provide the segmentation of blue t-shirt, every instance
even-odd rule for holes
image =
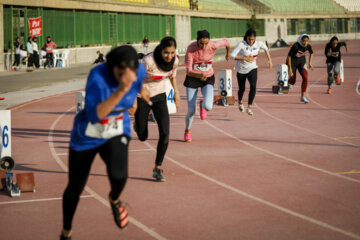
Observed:
[[[96,138],[85,136],[86,129],[89,122],[93,124],[97,123],[102,120],[98,118],[97,111],[97,105],[106,100],[118,87],[118,83],[109,72],[107,63],[103,63],[91,70],[87,81],[86,88],[85,105],[84,109],[77,114],[74,121],[74,125],[71,133],[70,148],[76,151],[81,151],[91,149],[100,146],[110,139]],[[140,63],[136,74],[138,79],[134,82],[133,82],[129,91],[122,97],[120,101],[113,110],[107,117],[119,115],[119,112],[123,112],[123,133],[131,138],[130,119],[127,109],[131,108],[137,96],[141,89],[144,79],[146,76],[146,68]]]

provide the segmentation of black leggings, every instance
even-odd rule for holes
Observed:
[[[140,141],[145,141],[148,137],[148,116],[151,108],[153,112],[158,125],[159,135],[159,139],[157,147],[157,153],[155,162],[157,166],[162,166],[163,159],[167,150],[169,139],[169,115],[167,105],[166,94],[162,93],[151,98],[153,105],[149,106],[142,98],[137,98],[137,106],[138,104],[137,110],[135,114],[135,126],[136,124],[135,130]]]
[[[20,62],[20,54],[15,54],[15,59],[13,65],[14,66],[19,66]]]
[[[239,102],[242,101],[243,95],[245,91],[246,78],[247,78],[250,84],[250,90],[248,100],[248,104],[251,105],[252,105],[255,97],[256,92],[257,76],[257,68],[252,70],[249,73],[245,74],[237,73],[238,87],[239,85],[238,96]]]
[[[69,151],[69,180],[68,185],[63,195],[63,228],[66,230],[71,230],[73,217],[81,194],[85,186],[93,160],[98,152],[107,166],[107,171],[111,186],[110,198],[114,200],[118,199],[125,185],[128,175],[128,146],[130,139],[125,134],[111,139],[104,144],[96,148],[83,151],[76,151],[70,148]]]

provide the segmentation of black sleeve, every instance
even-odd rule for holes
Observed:
[[[345,42],[339,42],[339,46],[341,47],[342,46],[347,46]]]
[[[310,43],[307,47],[310,54],[313,54],[313,51],[311,46]]]
[[[297,43],[295,43],[291,48],[288,54],[288,56],[292,57],[295,56],[298,50]]]

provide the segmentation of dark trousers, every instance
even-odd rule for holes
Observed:
[[[30,54],[28,58],[28,65],[26,66],[30,67],[33,67],[34,59],[34,55],[32,54]]]
[[[36,68],[39,68],[40,67],[39,62],[39,55],[37,51],[34,51],[33,56],[33,61]]]
[[[302,92],[306,92],[308,83],[308,74],[306,62],[304,57],[299,59],[292,58],[291,61],[291,67],[293,75],[289,77],[289,84],[294,85],[296,82],[296,70],[298,70],[298,71],[302,77],[302,81],[301,90]]]
[[[51,67],[55,66],[53,64],[53,53],[47,53],[46,56],[46,60],[44,64],[44,67]]]
[[[252,105],[256,94],[257,76],[257,69],[254,69],[249,72],[250,73],[245,74],[237,73],[238,87],[239,85],[238,96],[239,102],[242,101],[243,95],[245,91],[246,79],[247,78],[250,84],[250,90],[248,100],[248,104],[251,105]]]
[[[15,57],[14,61],[13,66],[19,66],[20,62],[20,54],[15,54]]]
[[[71,230],[73,217],[81,194],[85,186],[93,160],[98,152],[106,165],[111,187],[110,197],[114,200],[118,199],[125,185],[128,175],[128,145],[130,140],[125,134],[111,139],[104,144],[96,148],[83,151],[76,151],[72,149],[69,149],[69,176],[68,185],[63,195],[63,228],[66,230]]]
[[[157,166],[161,166],[166,152],[168,147],[169,137],[169,115],[167,105],[166,94],[162,93],[151,98],[153,105],[149,106],[142,98],[137,98],[137,110],[135,114],[135,126],[136,124],[135,130],[140,141],[145,141],[148,137],[148,116],[151,108],[152,109],[158,126],[159,134],[159,140],[157,146],[157,153],[155,162]]]

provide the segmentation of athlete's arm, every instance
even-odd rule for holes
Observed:
[[[137,79],[136,74],[136,73],[128,68],[127,68],[124,73],[117,89],[111,94],[109,98],[97,105],[96,109],[97,111],[98,118],[101,119],[105,118],[114,108],[119,102],[124,95],[128,92],[131,87],[131,84]]]
[[[225,57],[226,60],[229,61],[231,57],[230,49],[231,51],[230,46],[228,43],[225,47],[227,52],[227,53]]]
[[[266,55],[267,55],[269,67],[271,70],[272,66],[272,61],[269,50],[265,50]]]
[[[292,76],[293,74],[291,66],[291,56],[288,56],[288,63],[289,75]]]
[[[314,68],[312,64],[313,56],[315,54],[311,53],[310,55],[309,64],[309,68],[310,66],[311,70],[314,70]]]

